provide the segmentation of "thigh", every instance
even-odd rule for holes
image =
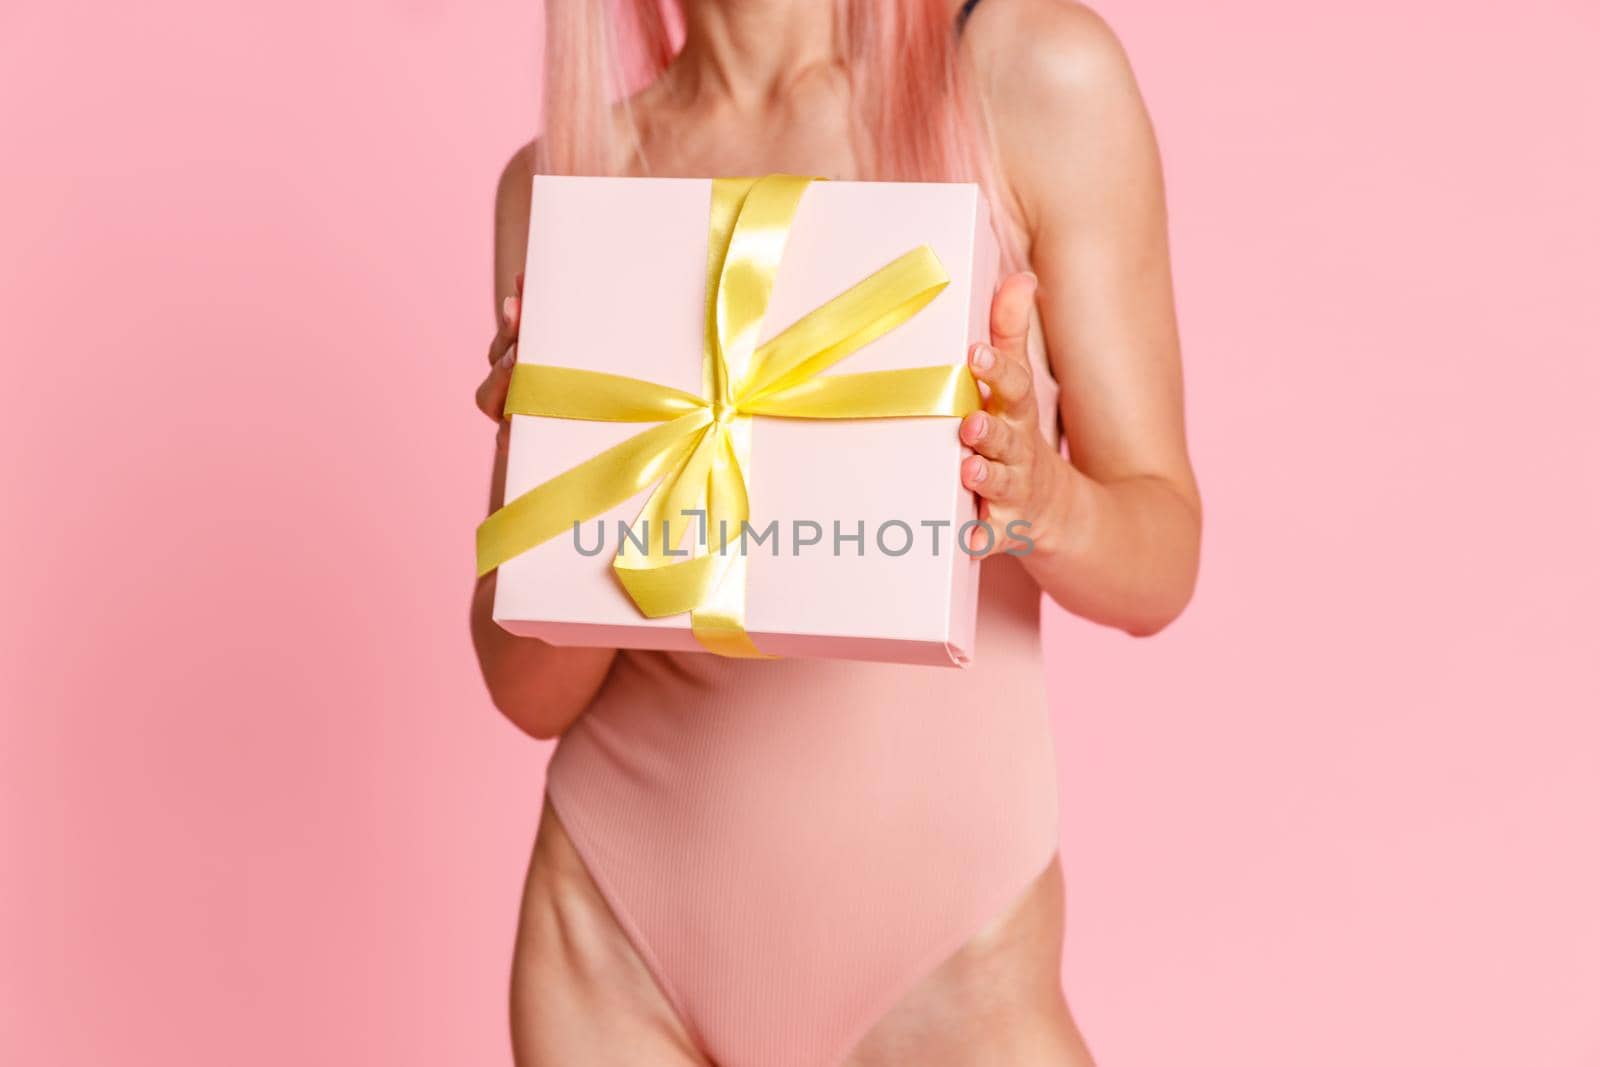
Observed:
[[[511,1028],[516,1067],[614,1067],[709,1067],[610,911],[547,800],[544,806],[524,891],[511,981]]]
[[[1064,887],[1059,862],[1054,860],[1002,915],[921,980],[864,1036],[844,1067],[896,1067],[913,1062],[921,1067],[972,1067],[979,1064],[1004,1063],[1011,1067],[1095,1067],[1067,1006],[1060,984],[1064,917]]]

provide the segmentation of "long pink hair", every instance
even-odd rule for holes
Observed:
[[[986,192],[1005,259],[1014,266],[1020,263],[1020,233],[996,175],[988,122],[960,52],[949,0],[833,0],[840,52],[850,81],[857,149],[867,178],[882,180],[978,181]],[[620,137],[612,108],[660,76],[682,46],[683,0],[546,0],[544,123],[534,162],[537,172],[596,175],[614,174],[639,140],[630,112]]]

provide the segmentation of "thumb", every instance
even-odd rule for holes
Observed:
[[[1005,356],[1021,361],[1027,361],[1027,341],[1030,325],[1030,314],[1038,283],[1037,278],[1031,271],[1009,274],[998,286],[991,305],[990,329],[992,346]]]

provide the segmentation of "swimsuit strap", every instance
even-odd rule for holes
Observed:
[[[957,33],[961,32],[972,12],[978,4],[980,0],[964,0],[956,18],[956,29]]]

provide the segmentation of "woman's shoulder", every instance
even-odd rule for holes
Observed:
[[[1084,158],[1105,150],[1109,143],[1141,137],[1146,118],[1136,81],[1122,44],[1107,22],[1093,9],[1074,0],[981,0],[971,12],[962,34],[988,114],[1005,178],[1032,228],[1039,222],[1036,211],[1045,201],[1060,201],[1061,183],[1083,170]]]
[[[1033,112],[1071,105],[1131,82],[1129,64],[1119,39],[1105,20],[1090,7],[1075,0],[983,0],[972,9],[962,32],[976,71],[991,106],[1004,106],[1019,112]]]

